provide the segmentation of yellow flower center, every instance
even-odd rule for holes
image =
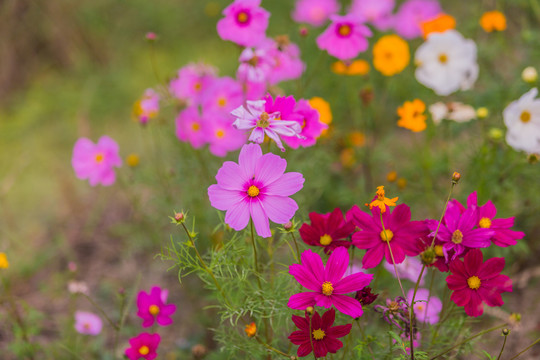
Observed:
[[[269,119],[269,115],[267,112],[263,112],[260,116],[260,117],[256,124],[259,127],[263,128],[267,128],[270,124]]]
[[[476,276],[472,276],[467,279],[467,283],[470,289],[476,290],[477,289],[481,286],[481,280]]]
[[[442,245],[435,245],[434,247],[435,253],[438,257],[442,257],[444,256],[443,247]]]
[[[104,155],[101,153],[99,153],[95,155],[95,160],[97,163],[101,163],[104,159]]]
[[[237,14],[237,21],[242,24],[247,22],[249,19],[249,15],[244,11],[242,11]]]
[[[350,35],[352,31],[351,27],[349,25],[343,24],[345,25],[340,25],[339,29],[338,30],[339,35],[345,37]]]
[[[448,60],[448,58],[446,54],[442,53],[441,53],[438,58],[439,62],[443,64],[445,64]]]
[[[381,230],[380,236],[381,240],[388,242],[390,242],[393,238],[394,235],[392,231],[390,230],[383,230],[382,232]]]
[[[219,107],[223,107],[226,106],[227,102],[227,101],[224,97],[220,97],[218,100],[218,105]]]
[[[202,88],[202,84],[200,82],[196,82],[194,85],[195,92],[196,91],[200,91]]]
[[[526,123],[530,121],[531,119],[531,115],[529,111],[523,111],[520,116],[520,120],[524,123]]]
[[[147,355],[150,351],[150,349],[146,346],[142,345],[144,346],[140,347],[139,352],[141,355]]]
[[[199,131],[200,129],[200,124],[195,122],[193,123],[192,123],[191,127],[193,131]]]
[[[331,236],[327,234],[324,234],[324,235],[320,237],[320,244],[326,246],[330,244],[333,240]]]
[[[156,305],[151,305],[149,308],[149,310],[150,314],[154,316],[158,314],[159,314],[160,310],[160,308]]]
[[[83,327],[85,330],[90,330],[91,327],[89,323],[85,323],[84,322]]]
[[[399,303],[395,301],[391,301],[389,305],[388,304],[388,308],[391,312],[395,312],[399,310]]]
[[[456,244],[460,244],[463,240],[463,233],[458,229],[459,230],[455,230],[452,235],[452,242]]]
[[[247,61],[248,64],[254,67],[256,67],[257,66],[259,62],[259,58],[257,56],[253,56],[250,60]]]
[[[322,340],[326,335],[324,331],[325,330],[319,329],[315,330],[313,330],[312,335],[313,333],[313,338],[316,340]]]
[[[247,193],[250,197],[254,197],[258,196],[260,192],[259,188],[254,185],[252,185],[248,188]]]
[[[479,227],[484,228],[490,228],[492,223],[490,219],[485,217],[484,217],[480,219],[479,223]]]
[[[334,289],[332,283],[331,283],[327,281],[322,284],[322,292],[323,294],[328,296],[332,295]]]
[[[216,130],[216,137],[221,138],[223,138],[225,136],[225,132],[221,129],[220,128],[217,132]]]

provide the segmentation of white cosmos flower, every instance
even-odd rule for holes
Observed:
[[[506,136],[507,143],[516,150],[521,150],[530,153],[540,153],[540,99],[536,99],[538,92],[537,88],[533,88],[518,99],[507,106],[503,112],[503,116],[504,122],[508,129]]]
[[[472,106],[468,105],[458,102],[450,102],[448,103],[438,102],[429,106],[429,110],[432,116],[433,121],[437,125],[444,119],[451,120],[460,123],[471,121],[477,117],[476,111]]]
[[[439,95],[448,95],[458,90],[467,90],[471,88],[478,76],[477,51],[476,44],[471,39],[466,39],[458,32],[454,30],[449,30],[443,33],[433,33],[429,35],[427,39],[417,50],[415,54],[415,63],[417,67],[415,74],[418,81],[425,86],[432,89]]]

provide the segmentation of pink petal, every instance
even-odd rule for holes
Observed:
[[[244,229],[247,225],[249,221],[250,216],[249,205],[247,202],[242,201],[230,207],[227,211],[225,217],[225,222],[232,228],[237,231]]]
[[[295,172],[290,172],[284,174],[279,178],[266,186],[264,190],[265,194],[270,195],[290,196],[302,189],[305,180],[301,173]]]
[[[464,263],[466,272],[468,276],[472,276],[477,275],[478,271],[481,266],[483,262],[483,255],[481,251],[477,249],[471,249],[466,255],[464,259]]]
[[[356,273],[348,276],[342,279],[336,284],[334,286],[334,294],[345,294],[357,291],[362,289],[368,285],[373,278],[373,274],[366,274],[359,272],[361,273]]]
[[[228,209],[242,201],[245,197],[241,193],[237,191],[227,190],[222,189],[219,185],[213,184],[208,189],[208,194],[212,207],[224,211]]]
[[[485,279],[492,278],[497,276],[501,273],[504,268],[505,264],[505,258],[493,258],[486,260],[484,264],[480,264],[479,269],[478,275],[481,279]]]
[[[317,294],[315,298],[316,304],[318,306],[323,307],[328,309],[332,307],[332,297],[320,293],[318,294]]]
[[[321,290],[322,283],[317,281],[317,280],[313,273],[310,272],[305,266],[297,264],[293,264],[289,266],[289,272],[295,279],[297,281],[304,287],[311,290],[318,292]]]
[[[372,268],[376,266],[380,263],[383,258],[385,251],[384,249],[386,245],[380,244],[368,250],[364,256],[362,260],[363,268],[366,269]]]
[[[480,297],[477,293],[476,291],[471,291],[470,294],[471,294],[470,301],[465,304],[464,307],[466,314],[472,317],[477,317],[483,314],[483,308],[482,301]]]
[[[239,165],[241,172],[243,178],[248,179],[252,179],[255,175],[255,166],[258,160],[262,155],[261,147],[257,144],[248,144],[243,146],[239,155]]]
[[[346,325],[342,325],[334,326],[328,329],[327,333],[329,337],[339,338],[347,335],[351,332],[352,324],[348,324]]]
[[[338,311],[339,311],[354,318],[358,318],[358,317],[362,316],[363,312],[361,304],[355,299],[342,295],[332,295],[332,301]]]
[[[358,231],[352,235],[352,241],[354,245],[360,249],[367,249],[375,247],[381,244],[380,234],[373,231]]]
[[[240,191],[244,190],[244,186],[246,182],[250,178],[242,178],[239,165],[235,163],[230,161],[225,161],[215,177],[220,187],[226,190],[235,190]]]
[[[308,271],[312,273],[316,279],[318,283],[322,284],[325,280],[324,267],[320,256],[309,249],[304,251],[301,255],[301,261],[302,265],[306,267]]]
[[[276,155],[271,153],[268,153],[259,158],[255,168],[255,181],[259,181],[266,185],[268,185],[280,178],[284,173],[287,163],[287,161]]]
[[[342,278],[349,264],[349,253],[345,247],[339,247],[333,251],[328,260],[325,269],[325,280],[335,284]]]
[[[288,197],[280,196],[265,196],[261,202],[265,212],[268,217],[274,222],[278,224],[282,224],[286,223],[293,217],[295,213],[298,209],[297,203],[292,199]]]
[[[268,217],[259,199],[253,199],[250,204],[250,212],[253,223],[256,231],[258,235],[264,238],[271,237],[271,234]]]
[[[463,306],[469,303],[471,296],[472,290],[467,287],[468,288],[466,288],[462,290],[458,290],[454,291],[451,295],[451,300],[459,306]]]
[[[318,293],[310,292],[303,292],[291,296],[288,302],[288,307],[292,309],[303,310],[310,306],[314,306],[315,304],[315,297]]]

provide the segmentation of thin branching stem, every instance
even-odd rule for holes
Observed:
[[[510,359],[511,360],[515,359],[520,356],[531,348],[538,343],[540,343],[540,338],[538,338],[530,345],[526,348]]]
[[[504,350],[507,339],[508,333],[507,333],[505,334],[504,335],[504,340],[502,346],[502,347],[499,354],[497,358],[497,360],[501,360],[500,359]]]

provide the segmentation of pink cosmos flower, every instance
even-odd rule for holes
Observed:
[[[291,137],[284,136],[283,139],[287,145],[296,150],[299,146],[308,147],[315,145],[317,138],[321,136],[322,132],[328,128],[328,124],[322,123],[319,119],[319,113],[316,109],[312,108],[308,101],[304,99],[300,99],[296,104],[296,107],[293,114],[290,118],[296,118],[298,123],[301,127],[300,137],[297,136]]]
[[[293,20],[300,23],[307,23],[315,27],[322,26],[328,19],[332,15],[338,13],[340,7],[337,0],[297,0],[292,15]]]
[[[466,254],[463,261],[456,259],[450,263],[450,270],[451,274],[446,279],[449,289],[453,291],[451,298],[458,306],[463,306],[467,315],[474,317],[482,315],[483,311],[483,302],[490,306],[502,306],[504,303],[501,296],[501,292],[512,292],[512,281],[508,276],[499,274],[504,269],[505,262],[505,258],[491,258],[484,262],[482,252],[478,249],[473,249]]]
[[[142,327],[149,327],[153,325],[155,320],[159,325],[164,326],[172,324],[171,316],[176,310],[176,305],[172,304],[166,304],[168,295],[168,289],[162,289],[157,286],[153,286],[149,294],[143,291],[138,292],[137,303],[138,309],[137,316],[143,319]]]
[[[158,93],[152,89],[146,89],[143,95],[138,104],[139,109],[136,109],[141,112],[137,114],[139,120],[141,124],[147,124],[148,120],[156,116],[159,112],[160,107],[159,103],[160,101],[160,97]]]
[[[292,108],[294,108],[295,100],[291,97],[277,97],[274,104],[271,96],[267,96],[265,100],[253,101],[247,101],[246,107],[242,106],[230,112],[236,119],[232,125],[239,130],[253,130],[248,140],[258,143],[262,143],[266,134],[270,139],[274,140],[281,151],[285,151],[281,141],[279,135],[290,136],[297,136],[301,132],[301,128],[297,121],[289,120],[285,117],[292,113],[292,109],[290,109],[291,100],[292,98]]]
[[[186,142],[190,142],[194,148],[201,148],[208,140],[207,129],[208,125],[201,116],[197,107],[195,106],[191,106],[180,112],[176,119],[176,135],[179,140]]]
[[[277,37],[278,41],[267,39],[261,46],[261,48],[266,49],[268,55],[273,59],[272,64],[272,68],[269,72],[267,77],[270,85],[274,85],[280,82],[299,78],[305,70],[305,65],[300,58],[300,50],[298,46],[290,41],[286,36]]]
[[[427,233],[427,228],[423,221],[410,221],[411,217],[410,208],[404,204],[400,204],[395,207],[392,212],[388,206],[386,211],[382,214],[382,218],[384,225],[384,231],[381,222],[380,208],[375,207],[371,210],[372,216],[362,211],[355,205],[347,214],[347,219],[352,221],[361,230],[353,234],[352,239],[353,244],[361,249],[368,249],[362,260],[364,268],[372,268],[378,265],[382,260],[384,256],[388,263],[392,264],[392,256],[396,264],[400,264],[405,260],[405,256],[415,256],[419,254],[419,250],[415,242]],[[392,250],[392,254],[390,253],[388,243]]]
[[[138,360],[142,358],[146,360],[154,360],[157,356],[157,349],[159,345],[161,338],[159,334],[142,333],[137,336],[129,339],[130,347],[125,350],[125,355],[131,360]]]
[[[226,114],[214,112],[206,112],[205,115],[209,122],[208,126],[208,139],[210,152],[216,156],[223,157],[229,152],[239,150],[246,142],[247,138],[246,134],[235,129],[232,125],[232,120],[229,114]]]
[[[241,84],[229,77],[223,77],[214,80],[206,91],[202,95],[203,114],[209,111],[216,112],[224,112],[228,113],[239,106],[243,103],[243,90]]]
[[[332,326],[335,320],[335,313],[334,309],[330,309],[323,314],[322,318],[316,310],[311,319],[308,313],[303,317],[292,315],[292,320],[300,330],[294,332],[290,334],[289,339],[292,343],[299,346],[297,354],[300,358],[309,355],[313,350],[315,357],[320,358],[326,357],[329,352],[333,354],[343,347],[343,343],[337,339],[345,336],[349,334],[352,326],[351,324]]]
[[[191,105],[196,105],[200,104],[202,94],[208,89],[215,77],[217,72],[214,67],[204,64],[190,64],[178,70],[178,75],[169,82],[169,89],[172,95],[181,100],[185,101]]]
[[[225,40],[229,40],[243,46],[255,46],[263,40],[264,40],[270,14],[269,12],[260,7],[261,0],[236,0],[222,11],[225,17],[220,20],[217,25],[217,31],[220,37]]]
[[[418,288],[415,298],[415,303],[413,306],[415,316],[417,320],[431,324],[436,324],[439,320],[439,315],[442,309],[442,303],[440,299],[430,294],[429,290],[422,288]],[[407,295],[408,302],[411,303],[414,292],[414,289],[410,289]]]
[[[303,187],[304,179],[301,173],[294,172],[284,173],[287,161],[271,153],[263,154],[260,146],[256,144],[248,144],[243,146],[240,152],[238,164],[230,161],[225,162],[216,175],[217,184],[211,185],[208,189],[208,195],[212,206],[219,210],[226,211],[225,222],[234,229],[239,231],[245,228],[251,218],[255,226],[257,234],[262,237],[270,237],[271,233],[269,223],[269,219],[278,224],[284,224],[292,218],[298,207],[295,201],[289,197],[297,192]]]
[[[267,83],[263,82],[250,82],[249,80],[243,82],[244,94],[245,100],[260,100],[267,92]]]
[[[481,248],[489,246],[491,237],[495,234],[495,231],[485,228],[475,228],[477,217],[476,208],[470,208],[461,214],[460,208],[452,203],[449,203],[443,218],[443,222],[439,227],[437,235],[437,239],[443,242],[443,252],[446,259],[449,259],[449,252],[454,249],[454,253],[451,257],[451,261],[455,259],[471,248]],[[438,221],[427,222],[433,237],[437,227]]]
[[[304,287],[312,291],[299,293],[291,296],[288,302],[288,306],[293,309],[305,310],[309,306],[318,306],[329,308],[333,305],[339,311],[354,318],[360,317],[363,313],[362,306],[358,301],[351,297],[345,296],[344,294],[355,292],[362,289],[370,283],[373,277],[371,274],[357,273],[343,278],[349,264],[349,255],[347,249],[343,247],[339,247],[333,251],[324,267],[320,256],[308,249],[302,253],[301,258],[302,264],[294,264],[289,267],[289,273]]]
[[[242,52],[239,58],[240,65],[237,71],[237,78],[242,82],[264,83],[268,81],[271,72],[275,65],[275,60],[267,49],[259,48],[254,49],[250,48],[246,48]]]
[[[393,25],[393,19],[392,12],[395,5],[395,0],[353,0],[350,11],[351,13],[372,24],[378,29],[382,31],[387,30]]]
[[[368,47],[368,42],[366,38],[372,35],[371,30],[366,26],[362,24],[360,19],[352,14],[344,16],[332,15],[331,18],[332,22],[329,26],[316,40],[318,46],[321,50],[325,50],[331,55],[342,60],[346,60],[354,58],[361,52],[365,51]]]
[[[81,334],[87,335],[91,335],[96,336],[101,332],[102,328],[102,321],[99,316],[95,314],[90,312],[80,311],[75,311],[75,322],[74,326],[77,332]]]
[[[398,35],[399,35],[407,39],[412,39],[422,36],[421,23],[432,18],[433,18],[442,12],[441,8],[437,0],[408,0],[401,5],[394,18],[394,27]]]
[[[417,258],[413,257],[406,257],[404,261],[400,264],[396,264],[397,271],[401,279],[405,278],[412,282],[416,283],[421,272],[423,266],[421,262]],[[395,276],[395,272],[394,265],[387,262],[383,263],[384,268],[394,276]],[[420,281],[418,285],[424,285],[424,280],[426,272],[424,272]]]
[[[325,254],[329,254],[338,247],[342,247],[349,248],[352,243],[346,240],[341,240],[350,236],[355,229],[355,225],[351,222],[345,221],[342,213],[340,209],[336,208],[333,212],[325,214],[321,214],[313,212],[309,214],[311,225],[304,223],[299,230],[300,236],[305,243],[312,246],[319,246],[324,247]]]
[[[120,167],[123,161],[119,155],[119,148],[117,143],[111,138],[107,136],[102,136],[95,145],[89,138],[79,138],[74,146],[72,158],[72,164],[77,178],[85,180],[88,179],[91,186],[95,186],[99,184],[106,186],[114,184],[116,178],[115,176],[114,167]]]

